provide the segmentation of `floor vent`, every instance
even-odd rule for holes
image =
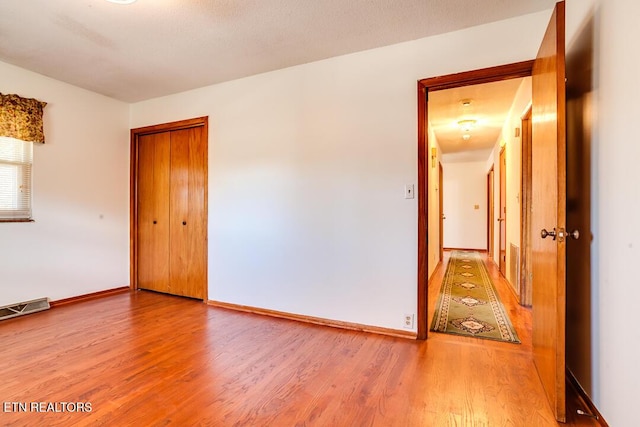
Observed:
[[[41,298],[39,299],[33,300],[14,304],[0,307],[0,320],[3,320],[23,315],[37,312],[49,309],[50,307],[48,298]]]

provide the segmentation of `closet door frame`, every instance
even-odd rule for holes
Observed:
[[[198,127],[202,127],[205,146],[208,147],[208,116],[131,129],[130,134],[130,206],[130,287],[133,291],[138,289],[138,185],[138,152],[139,138],[144,135],[191,128]],[[204,230],[208,229],[207,221],[208,217],[208,167],[205,168],[204,191],[205,196],[204,201]],[[208,291],[207,280],[204,280],[203,300],[206,304],[208,300]],[[207,156],[208,148],[205,148],[205,156]],[[208,165],[207,158],[204,165]],[[207,254],[204,255],[208,259]]]

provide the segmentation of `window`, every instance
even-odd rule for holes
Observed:
[[[24,98],[14,94],[0,94],[0,221],[28,221],[32,220],[31,195],[31,178],[33,151],[33,142],[44,143],[43,112],[46,103],[33,98]]]
[[[0,220],[30,220],[32,216],[31,203],[31,176],[33,152],[33,143],[6,137],[0,137]]]

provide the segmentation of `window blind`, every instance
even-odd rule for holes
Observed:
[[[31,176],[33,157],[33,143],[7,137],[0,137],[0,220],[5,219],[32,219],[31,198]]]

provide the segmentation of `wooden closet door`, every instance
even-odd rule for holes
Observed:
[[[139,288],[162,292],[169,292],[169,252],[170,224],[169,220],[170,144],[170,132],[160,133],[140,136],[138,143],[138,252],[137,284]]]
[[[171,132],[170,205],[170,255],[169,260],[170,282],[170,293],[194,298],[203,299],[206,285],[207,242],[206,213],[207,146],[202,127],[195,127]]]

